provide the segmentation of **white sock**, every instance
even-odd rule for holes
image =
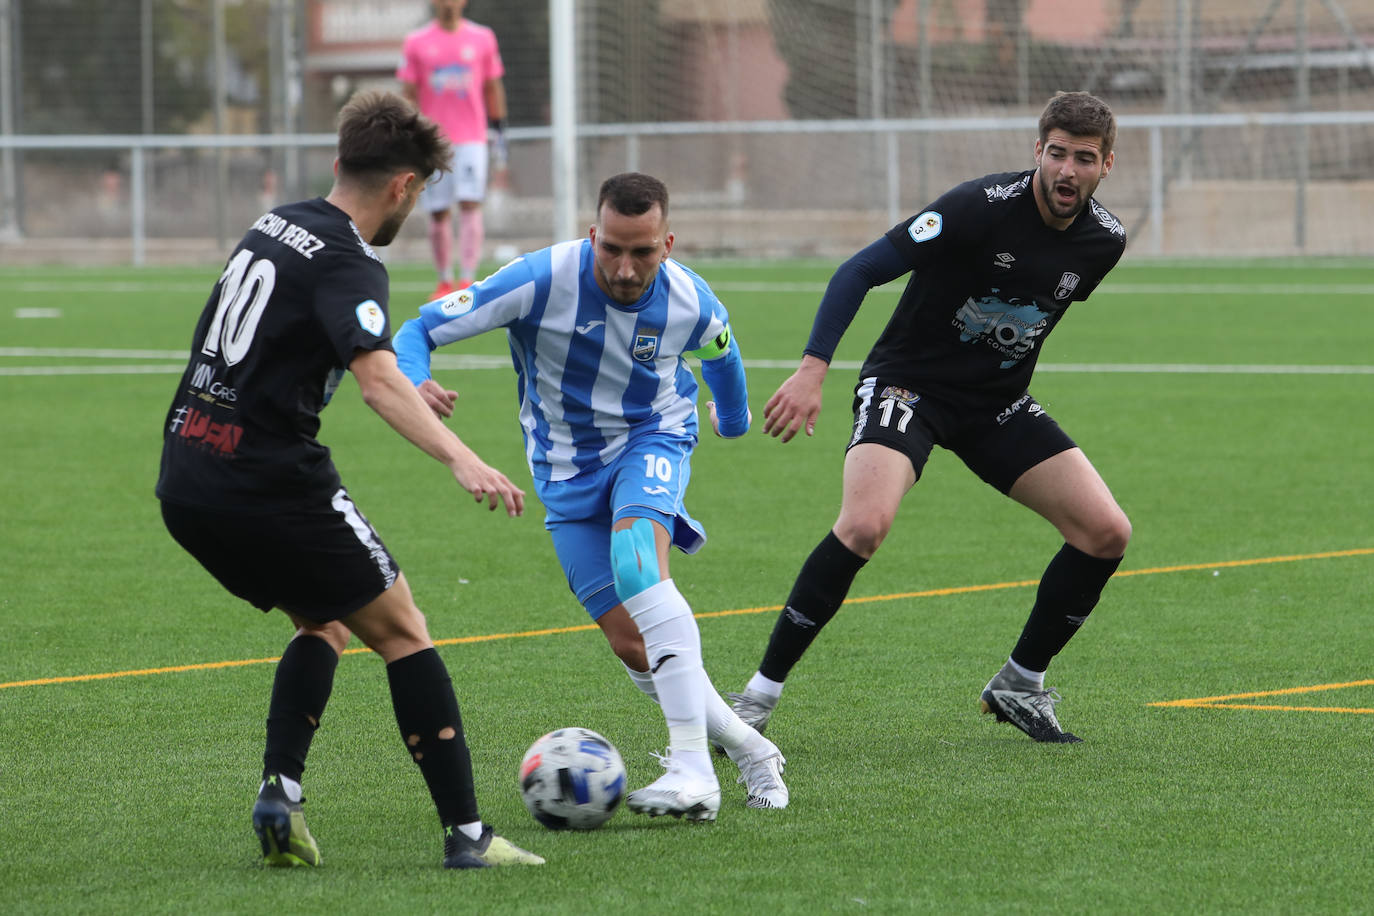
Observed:
[[[656,703],[658,702],[658,696],[654,687],[652,674],[648,671],[638,671],[621,661],[628,675],[637,688]]]
[[[757,733],[739,718],[732,708],[724,701],[711,683],[703,668],[702,674],[706,681],[705,693],[707,738],[719,745],[734,759],[738,755],[746,753]],[[657,704],[658,698],[650,672],[637,671],[622,662],[628,675],[637,688]]]
[[[700,777],[716,780],[714,769],[708,751],[702,750],[682,751],[675,747],[670,752],[671,758],[677,766],[688,772]]]
[[[482,824],[479,820],[475,822],[467,823],[458,825],[458,829],[469,839],[473,841],[480,840],[482,829]]]
[[[734,759],[735,753],[741,751],[758,732],[742,721],[739,717],[714,688],[704,670],[703,675],[706,680],[706,712],[707,732],[709,739],[719,745]]]
[[[1036,672],[1026,668],[1009,658],[1006,664],[1005,668],[1013,672],[1022,679],[1029,682],[1037,689],[1043,689],[1045,671]]]
[[[780,696],[784,686],[784,682],[772,680],[756,672],[747,684],[746,689],[768,697],[776,701]]]
[[[682,753],[684,761],[700,750],[705,765],[701,769],[710,772],[707,750],[706,705],[706,679],[702,662],[699,631],[689,606],[671,579],[667,579],[622,602],[643,636],[654,687],[668,727],[670,745],[675,756]]]
[[[291,802],[300,802],[303,792],[302,788],[300,783],[281,774],[277,774],[282,789],[284,793]],[[260,794],[266,786],[265,780],[260,786]]]

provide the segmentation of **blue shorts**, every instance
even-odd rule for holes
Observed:
[[[688,555],[697,552],[707,539],[702,526],[688,515],[682,500],[690,477],[690,458],[695,438],[657,431],[635,437],[611,464],[564,481],[534,481],[536,494],[546,509],[545,526],[552,535],[555,550],[573,592],[594,620],[619,604],[610,557],[610,539],[613,524],[623,518],[646,518],[659,523],[672,534],[673,544]]]

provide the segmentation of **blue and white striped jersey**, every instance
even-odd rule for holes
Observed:
[[[728,313],[703,279],[670,258],[664,262],[649,290],[632,306],[615,302],[596,285],[592,243],[586,239],[560,243],[518,258],[478,284],[421,307],[419,317],[406,322],[392,338],[401,369],[416,384],[431,376],[429,354],[434,348],[504,326],[518,378],[519,412],[530,469],[537,480],[563,480],[610,462],[638,432],[657,429],[697,437],[696,397],[698,385],[683,355],[709,345],[728,328]],[[719,400],[723,434],[725,414],[746,417],[747,398],[737,346],[730,340],[730,364],[738,384],[720,384],[708,374]]]

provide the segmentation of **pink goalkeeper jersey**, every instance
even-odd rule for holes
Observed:
[[[397,79],[417,85],[419,110],[438,123],[452,143],[486,142],[487,136],[487,116],[484,92],[485,83],[505,75],[495,35],[491,29],[463,18],[456,31],[446,31],[435,21],[409,34],[404,41],[402,61],[397,71]]]

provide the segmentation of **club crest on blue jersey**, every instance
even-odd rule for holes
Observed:
[[[386,318],[379,304],[374,300],[369,299],[359,304],[355,310],[357,318],[361,327],[374,336],[380,336],[385,328]]]
[[[637,361],[647,362],[653,360],[656,354],[660,335],[654,334],[637,334],[632,349],[632,355]]]

